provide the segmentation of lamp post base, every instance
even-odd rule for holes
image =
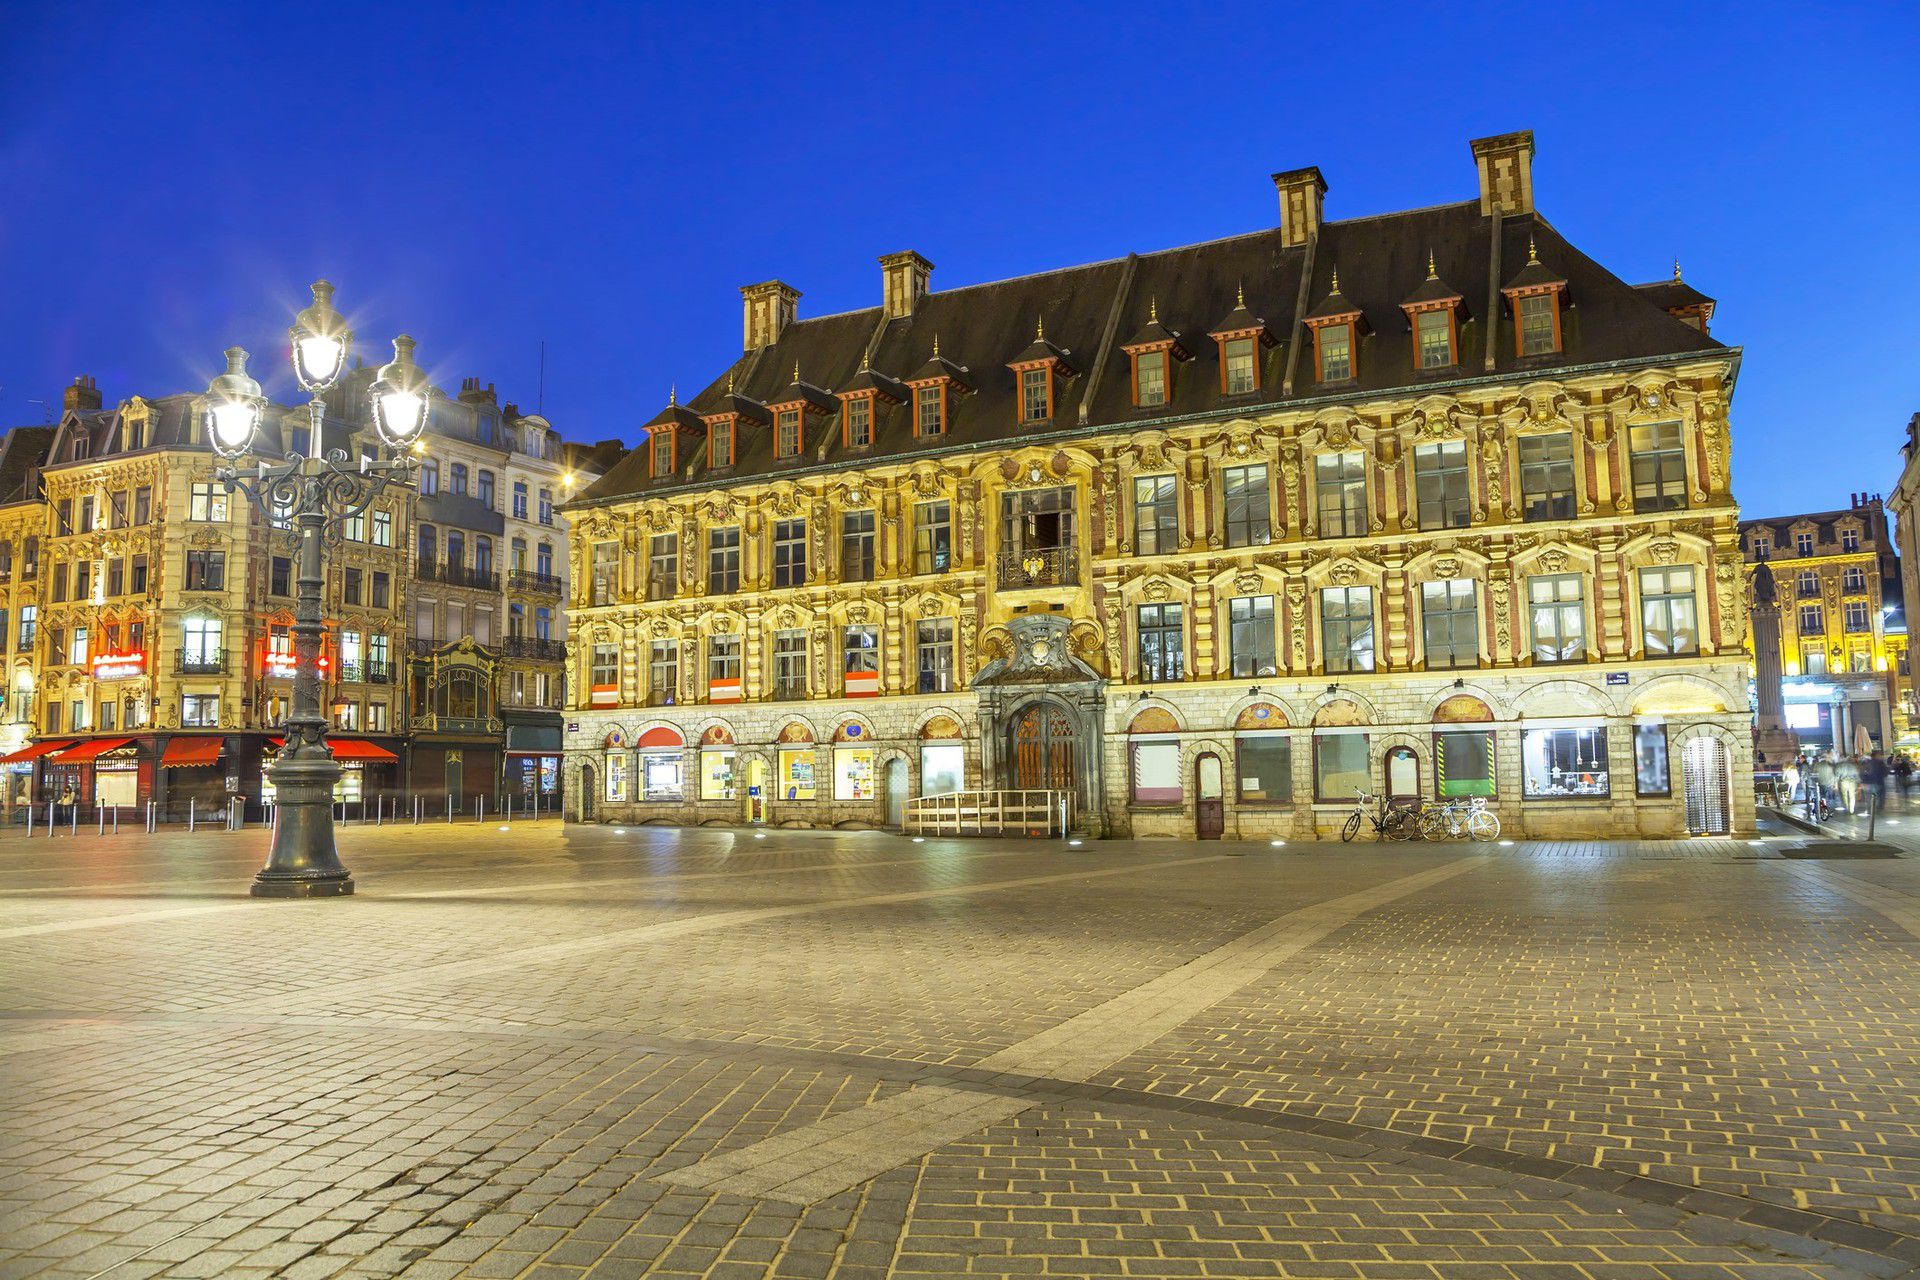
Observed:
[[[257,874],[250,890],[251,896],[269,898],[307,898],[349,896],[356,890],[350,874],[310,877],[274,875],[264,870]]]

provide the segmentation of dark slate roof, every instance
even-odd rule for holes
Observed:
[[[1679,310],[1701,307],[1711,311],[1717,300],[1705,295],[1683,280],[1677,277],[1672,279],[1655,281],[1634,286],[1636,290],[1664,309]]]
[[[1405,299],[1405,305],[1417,306],[1426,303],[1449,302],[1457,302],[1464,299],[1460,291],[1442,279],[1435,273],[1431,273],[1414,292]]]
[[[1182,351],[1188,350],[1180,334],[1169,329],[1154,315],[1122,345],[1129,348],[1166,344],[1172,344]]]
[[[1567,283],[1565,275],[1533,257],[1534,246],[1530,244],[1528,258],[1516,273],[1511,276],[1503,287],[1507,290],[1526,289],[1549,285],[1563,285]]]
[[[842,391],[853,391],[872,390],[887,398],[904,403],[909,397],[910,391],[903,383],[869,367],[864,367],[853,375]]]
[[[9,429],[0,440],[0,504],[34,499],[38,496],[37,470],[46,459],[55,434],[53,426],[22,426]]]
[[[774,460],[770,432],[749,425],[740,432],[736,465],[712,476],[700,456],[686,476],[652,482],[641,454],[631,454],[577,500],[591,502],[688,484],[719,483],[871,458],[897,461],[987,443],[1164,418],[1256,410],[1335,394],[1315,384],[1309,361],[1291,360],[1294,346],[1308,337],[1295,308],[1308,262],[1305,246],[1286,246],[1275,228],[1236,237],[995,282],[928,293],[910,316],[888,320],[879,307],[790,322],[774,345],[742,355],[688,403],[699,414],[720,412],[730,383],[743,396],[767,403],[786,389],[797,360],[811,383],[833,391],[848,386],[869,354],[873,369],[900,379],[927,377],[933,339],[975,394],[954,398],[949,433],[928,439],[914,437],[910,406],[881,406],[870,448],[849,449],[835,428],[812,425],[801,458]],[[1346,401],[1467,377],[1530,377],[1593,364],[1730,351],[1584,255],[1537,215],[1503,218],[1496,263],[1491,222],[1475,201],[1323,224],[1305,293],[1311,301],[1326,298],[1337,261],[1342,294],[1372,322],[1359,347],[1355,378],[1336,391]],[[1259,392],[1230,398],[1219,391],[1217,344],[1205,341],[1174,381],[1168,406],[1136,410],[1120,345],[1131,336],[1126,321],[1156,302],[1160,320],[1174,332],[1207,333],[1234,312],[1241,284],[1249,315],[1264,315],[1280,343],[1263,351]],[[1482,316],[1490,290],[1506,284],[1527,260],[1530,238],[1545,269],[1569,282],[1568,305],[1562,317],[1565,351],[1545,356],[1516,357],[1505,306]],[[1471,315],[1459,326],[1460,364],[1439,375],[1414,370],[1411,334],[1399,306],[1426,277],[1430,251],[1462,289]],[[1017,377],[1009,367],[1034,343],[1036,317],[1044,317],[1047,342],[1062,350],[1079,375],[1062,381],[1051,427],[1019,423]],[[1485,368],[1490,331],[1498,332],[1492,370]]]
[[[1796,528],[1810,524],[1814,527],[1816,555],[1837,554],[1840,543],[1838,522],[1850,518],[1862,527],[1862,547],[1891,557],[1895,554],[1889,534],[1885,506],[1876,494],[1857,505],[1844,509],[1741,520],[1739,527],[1748,558],[1752,557],[1753,535],[1762,532],[1769,534],[1772,547],[1771,558],[1776,561],[1795,558],[1793,538]]]
[[[697,414],[673,400],[664,407],[643,425],[649,432],[656,427],[671,426],[680,431],[695,432],[704,430],[706,422]]]

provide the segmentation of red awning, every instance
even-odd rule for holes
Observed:
[[[685,743],[682,735],[674,729],[666,726],[655,726],[645,731],[640,737],[637,746],[642,749],[683,747]]]
[[[224,738],[217,736],[172,737],[164,751],[161,762],[164,767],[181,767],[210,765],[217,762],[223,750]]]
[[[394,752],[366,740],[331,737],[326,740],[336,761],[375,762],[397,761],[398,757]],[[277,737],[269,740],[271,746],[279,750],[284,744],[284,738]]]
[[[109,751],[131,744],[135,739],[129,738],[101,739],[82,741],[53,757],[53,762],[64,763],[88,762]]]
[[[73,745],[73,739],[56,741],[35,743],[16,751],[0,757],[0,764],[20,763],[32,760]]]

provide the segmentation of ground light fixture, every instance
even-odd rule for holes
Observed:
[[[388,487],[411,488],[416,463],[410,450],[424,427],[429,386],[412,358],[412,338],[395,339],[395,360],[380,370],[372,385],[375,430],[391,456],[350,461],[346,449],[323,450],[324,396],[345,370],[354,334],[332,304],[333,285],[321,280],[312,286],[313,303],[298,314],[289,332],[292,361],[298,382],[310,393],[307,448],[302,452],[268,449],[262,435],[269,403],[246,369],[247,353],[236,346],[226,351],[227,369],[209,384],[203,409],[209,438],[222,463],[215,474],[229,492],[239,490],[275,529],[293,531],[297,542],[293,690],[283,745],[271,769],[278,815],[266,865],[257,873],[250,892],[259,897],[301,898],[351,895],[354,880],[339,859],[333,824],[333,789],[340,772],[328,742],[328,719],[322,704],[321,642],[325,547],[338,542],[346,521],[362,514]]]
[[[1279,848],[1285,846],[1287,842],[1282,839],[1276,839],[1271,841],[1270,842],[1270,847]]]

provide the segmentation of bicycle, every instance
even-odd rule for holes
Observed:
[[[1363,817],[1371,823],[1377,838],[1396,842],[1414,839],[1419,833],[1414,811],[1402,803],[1389,801],[1361,790],[1355,790],[1355,807],[1344,823],[1341,832],[1341,842],[1351,842],[1359,832]],[[1373,811],[1367,809],[1369,802],[1375,803]]]
[[[1464,799],[1457,799],[1426,809],[1421,816],[1419,835],[1424,839],[1437,841],[1446,839],[1490,841],[1498,838],[1501,828],[1499,817],[1487,808],[1485,797],[1476,796]]]

